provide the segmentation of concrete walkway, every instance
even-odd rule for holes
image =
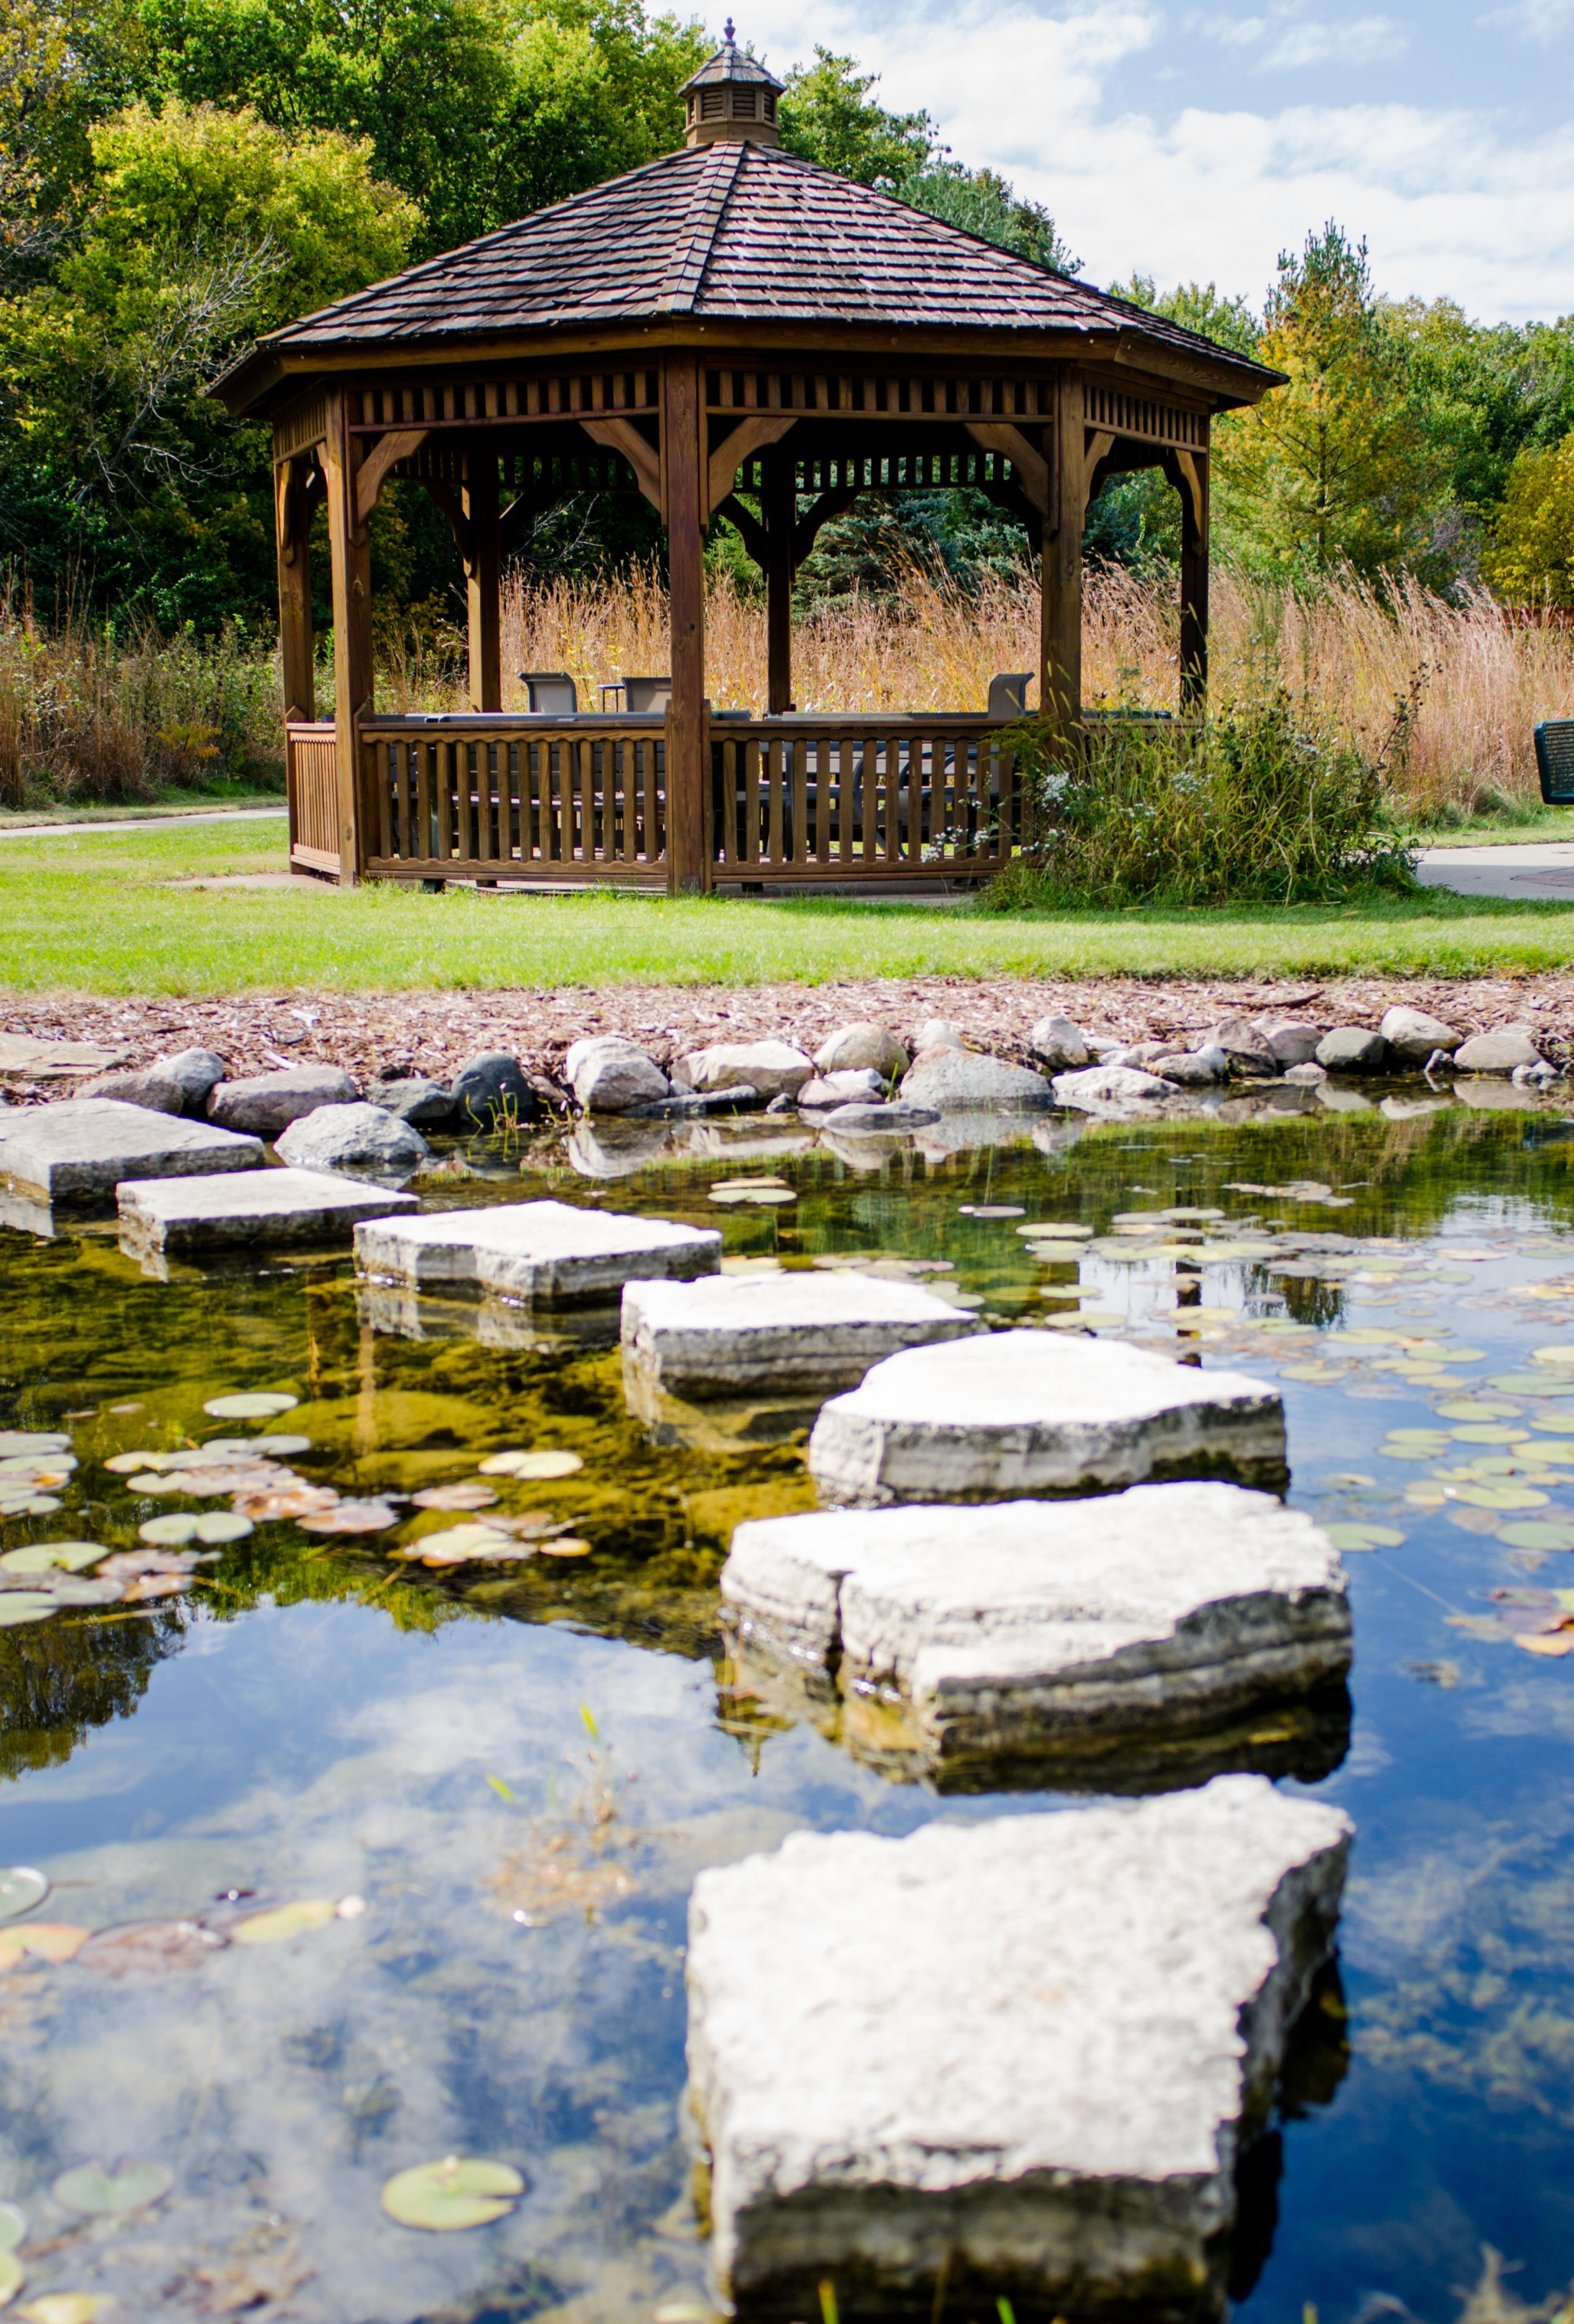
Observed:
[[[1422,885],[1447,888],[1459,893],[1527,900],[1544,899],[1574,902],[1574,842],[1546,842],[1487,847],[1437,847],[1421,853],[1416,875]]]
[[[30,824],[0,824],[0,838],[48,836],[79,832],[136,831],[237,821],[284,821],[288,811],[282,801],[277,807],[237,808],[162,815],[51,821]]]

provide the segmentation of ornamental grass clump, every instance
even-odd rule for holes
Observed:
[[[1378,748],[1340,735],[1314,706],[1280,688],[1255,701],[1226,703],[1212,715],[1090,720],[1070,751],[1055,730],[1034,721],[1018,730],[1018,754],[1030,804],[1029,837],[1021,855],[986,891],[985,902],[999,910],[1042,903],[1220,905],[1239,901],[1285,903],[1329,900],[1375,889],[1412,889],[1414,858],[1391,817],[1387,803],[1400,777],[1418,706],[1415,694],[1400,703]]]

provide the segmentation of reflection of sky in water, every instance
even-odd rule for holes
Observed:
[[[199,1601],[129,1716],[94,1724],[55,1766],[40,1739],[70,1713],[41,1689],[13,1714],[0,1854],[51,1871],[51,1915],[92,1924],[195,1910],[222,1888],[369,1899],[367,1914],[275,1949],[234,1949],[198,1969],[116,1985],[71,1968],[0,1981],[0,2184],[51,2225],[47,2182],[72,2162],[157,2156],[177,2177],[171,2204],[125,2229],[88,2232],[29,2288],[115,2288],[129,2310],[211,2310],[251,2284],[305,2319],[527,2317],[570,2301],[575,2319],[637,2316],[699,2274],[680,2219],[683,1907],[693,1874],[811,1824],[902,1831],[928,1817],[1014,1812],[1044,1798],[946,1799],[886,1783],[809,1729],[781,1727],[726,1698],[699,1647],[716,1557],[670,1513],[788,1470],[780,1454],[639,1451],[607,1358],[473,1339],[375,1334],[359,1324],[347,1271],[145,1283],[105,1246],[7,1242],[5,1266],[51,1384],[16,1407],[24,1425],[125,1397],[188,1428],[216,1388],[298,1382],[335,1481],[423,1481],[468,1473],[473,1442],[573,1441],[586,1450],[595,1572],[552,1575],[480,1619],[447,1579],[439,1628],[396,1628],[377,1544],[319,1545],[280,1526],[245,1573],[265,1595],[220,1620]],[[1380,2294],[1428,2319],[1453,2319],[1488,2242],[1524,2264],[1514,2289],[1532,2300],[1574,2274],[1574,1877],[1569,1873],[1574,1670],[1458,1628],[1498,1585],[1574,1583],[1574,1565],[1405,1502],[1404,1487],[1482,1446],[1400,1465],[1382,1440],[1574,1333],[1574,1305],[1514,1296],[1569,1264],[1567,1154],[1538,1116],[1372,1116],[1153,1130],[1105,1126],[1070,1139],[839,1163],[753,1131],[616,1180],[615,1139],[597,1147],[606,1201],[721,1223],[735,1257],[877,1248],[952,1259],[956,1287],[1001,1315],[1057,1312],[1014,1220],[961,1216],[964,1203],[1109,1227],[1115,1213],[1183,1203],[1363,1246],[1288,1281],[1247,1259],[1206,1267],[1199,1318],[1176,1305],[1173,1259],[1094,1250],[1080,1263],[1088,1304],[1160,1340],[1200,1331],[1203,1360],[1284,1370],[1296,1497],[1331,1518],[1392,1525],[1404,1544],[1349,1560],[1357,1617],[1352,1749],[1319,1792],[1348,1806],[1359,1827],[1341,1943],[1355,2058],[1332,2100],[1287,2125],[1277,2236],[1245,2318],[1351,2319]],[[421,2238],[381,2222],[376,2192],[392,2171],[456,2149],[517,2162],[532,2186],[512,2219],[468,2236]],[[1417,1354],[1347,1332],[1410,1326],[1486,1352],[1440,1389],[1394,1370]],[[795,1211],[709,1207],[707,1183],[738,1167],[779,1170],[805,1190]],[[129,1523],[97,1470],[57,1521],[13,1525],[6,1540]],[[1342,1209],[1225,1189],[1312,1178],[1349,1194]],[[592,1773],[617,1803],[599,1852],[583,1822]],[[1283,1319],[1332,1321],[1320,1339],[1260,1329]],[[116,1443],[150,1442],[147,1418],[124,1418]],[[568,1908],[538,1908],[566,1868]],[[571,1883],[613,1900],[588,1918]]]

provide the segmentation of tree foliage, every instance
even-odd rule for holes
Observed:
[[[1574,607],[1574,433],[1572,429],[1559,445],[1549,448],[1532,447],[1520,452],[1509,474],[1504,503],[1485,562],[1486,578],[1509,603]]]

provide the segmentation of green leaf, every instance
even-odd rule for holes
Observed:
[[[383,2211],[398,2224],[431,2232],[452,2232],[487,2224],[506,2216],[525,2188],[525,2179],[511,2166],[488,2160],[450,2156],[400,2172],[384,2183],[381,2198]]]
[[[1396,1528],[1370,1524],[1348,1523],[1327,1526],[1324,1529],[1337,1549],[1347,1553],[1371,1551],[1378,1548],[1402,1545],[1407,1536]]]
[[[0,2249],[0,2307],[8,2303],[23,2286],[26,2279],[25,2271],[12,2248]]]
[[[19,2206],[7,2200],[0,2200],[0,2252],[8,2254],[15,2250],[25,2238],[28,2227],[27,2217]]]
[[[336,1899],[311,1899],[298,1901],[242,1920],[230,1931],[232,1943],[238,1945],[255,1945],[286,1941],[301,1934],[324,1926],[338,1916]]]
[[[55,1567],[76,1572],[110,1554],[101,1544],[79,1541],[51,1541],[26,1545],[0,1555],[0,1569],[12,1572],[40,1573]]]
[[[59,1609],[59,1601],[51,1596],[31,1591],[0,1591],[0,1628],[14,1627],[43,1619]]]
[[[168,2194],[173,2184],[173,2174],[161,2163],[124,2163],[117,2172],[110,2173],[95,2163],[70,2169],[53,2182],[51,2192],[63,2208],[80,2214],[122,2216],[149,2208]]]
[[[202,1409],[211,1416],[223,1419],[257,1419],[272,1417],[296,1407],[300,1398],[291,1394],[273,1392],[259,1392],[225,1396],[206,1402]]]
[[[503,1778],[488,1774],[486,1779],[488,1784],[502,1799],[510,1803],[515,1803],[517,1795],[510,1785]]]
[[[42,1872],[32,1867],[0,1867],[0,1920],[14,1919],[36,1909],[51,1894],[51,1881]]]

